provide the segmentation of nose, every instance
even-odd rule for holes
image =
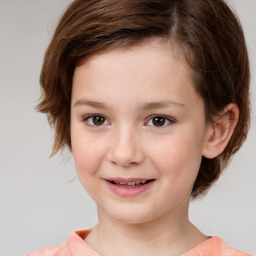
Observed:
[[[112,163],[120,166],[125,167],[133,166],[141,164],[144,160],[144,154],[142,149],[143,147],[141,137],[139,132],[134,129],[127,127],[122,127],[113,132],[112,137],[110,143],[109,158]]]

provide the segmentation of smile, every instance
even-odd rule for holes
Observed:
[[[120,196],[126,197],[135,196],[142,193],[147,190],[151,187],[155,180],[156,179],[149,179],[135,178],[129,179],[117,178],[113,178],[111,179],[107,179],[105,180],[107,184],[111,191]]]
[[[145,184],[151,180],[138,181],[128,182],[115,181],[111,180],[108,182],[110,182],[115,185],[119,186],[130,187],[137,187]]]

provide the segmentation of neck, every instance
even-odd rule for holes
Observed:
[[[201,232],[194,227],[188,219],[187,214],[182,216],[180,215],[173,216],[167,215],[153,221],[149,221],[144,223],[133,224],[129,224],[115,221],[110,217],[99,211],[99,223],[93,230],[86,240],[89,245],[90,245],[103,256],[117,255],[122,256],[130,255],[133,253],[137,255],[145,255],[149,256],[157,254],[163,256],[178,255],[182,254],[191,249],[195,246],[203,242],[207,239]]]

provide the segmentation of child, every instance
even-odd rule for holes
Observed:
[[[79,231],[71,233],[66,243],[60,246],[43,249],[27,255],[32,256],[68,256],[91,255],[96,256],[157,255],[165,256],[187,255],[250,255],[227,246],[221,238],[208,236],[200,232],[188,219],[188,210],[190,198],[195,198],[205,193],[212,183],[216,181],[232,156],[241,146],[246,137],[249,123],[249,66],[246,45],[241,27],[235,15],[223,0],[86,0],[74,0],[61,18],[51,42],[46,52],[40,80],[43,90],[42,100],[38,107],[40,111],[47,114],[51,125],[56,129],[53,155],[67,145],[74,156],[77,173],[82,185],[97,204],[99,222],[93,229]]]

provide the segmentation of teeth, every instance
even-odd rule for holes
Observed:
[[[146,180],[144,181],[139,181],[129,182],[125,182],[111,181],[112,183],[118,185],[123,186],[134,187],[142,185],[146,183],[148,181]]]
[[[136,183],[137,182],[127,182],[128,186],[134,186]]]

